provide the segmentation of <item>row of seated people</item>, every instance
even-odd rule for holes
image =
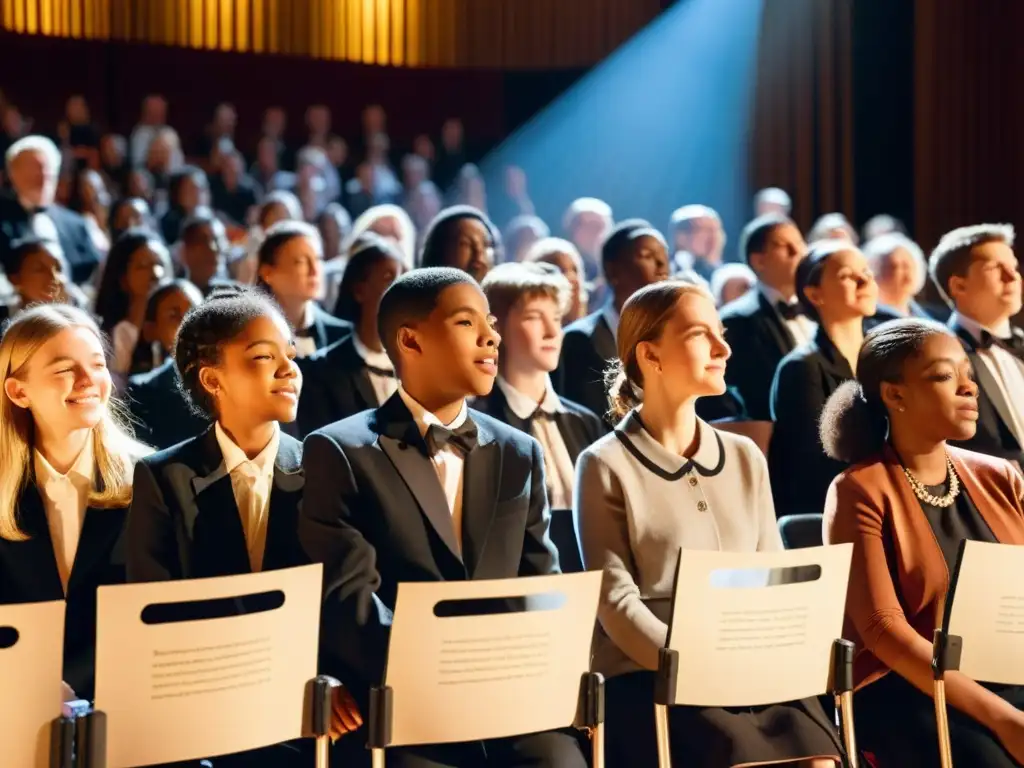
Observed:
[[[66,599],[65,679],[69,696],[91,697],[96,587],[102,584],[225,575],[317,562],[324,564],[321,669],[344,681],[346,694],[337,701],[337,748],[358,765],[368,690],[382,679],[397,585],[404,581],[510,578],[559,572],[559,556],[550,538],[551,506],[571,501],[586,568],[604,571],[593,668],[608,676],[608,751],[613,765],[653,765],[652,672],[666,637],[666,611],[678,549],[768,551],[781,549],[766,458],[752,442],[709,425],[695,411],[700,399],[723,395],[732,354],[711,296],[696,283],[666,279],[638,289],[621,307],[608,397],[617,423],[607,435],[595,415],[552,395],[546,376],[558,354],[565,279],[537,265],[503,265],[480,284],[464,271],[438,267],[413,270],[393,281],[377,304],[376,331],[399,381],[397,391],[377,406],[313,431],[302,444],[279,426],[296,420],[303,384],[292,329],[262,291],[226,290],[186,312],[172,352],[187,400],[213,424],[157,454],[131,438],[116,419],[101,332],[87,314],[58,303],[29,308],[13,318],[0,343],[4,388],[0,429],[0,604]],[[931,717],[930,638],[948,587],[949,559],[962,538],[1024,544],[1024,483],[1012,463],[947,445],[973,436],[978,422],[978,389],[967,352],[950,329],[930,321],[904,318],[873,329],[858,352],[857,377],[829,397],[821,435],[832,457],[854,464],[832,483],[824,509],[826,541],[854,543],[846,635],[857,643],[858,724],[862,743],[885,766],[935,766],[935,727]],[[749,709],[674,708],[670,718],[676,759],[706,766],[773,764],[835,765],[841,757],[835,730],[817,699]],[[1018,687],[989,688],[953,674],[948,685],[957,754],[997,768],[1024,759],[1024,719]],[[401,766],[581,766],[586,763],[574,735],[557,731],[489,742],[395,749],[388,761]],[[528,421],[531,435],[467,404],[468,397],[484,404],[497,394]],[[287,765],[284,748],[219,760],[240,765]],[[560,426],[569,419],[585,447],[566,460],[572,441]]]

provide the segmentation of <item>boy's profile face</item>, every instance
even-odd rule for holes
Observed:
[[[415,375],[417,390],[426,389],[436,397],[454,400],[468,396],[485,396],[491,392],[498,369],[498,348],[501,338],[494,327],[494,318],[490,313],[488,303],[480,288],[476,284],[462,283],[445,288],[439,295],[435,308],[428,317],[414,326],[401,328],[398,337],[403,378]]]
[[[40,247],[25,256],[18,272],[10,276],[10,281],[20,295],[23,304],[46,303],[57,301],[61,296],[63,290],[64,270],[62,259],[45,247]]]
[[[562,314],[556,299],[550,296],[524,296],[512,306],[502,327],[504,365],[506,370],[513,370],[523,373],[533,373],[539,370],[549,373],[557,368],[562,342]]]

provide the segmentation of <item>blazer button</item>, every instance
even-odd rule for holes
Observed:
[[[698,511],[703,512],[707,511],[707,503],[702,500],[698,502],[697,507]]]
[[[695,487],[698,485],[698,481],[696,477],[691,475],[688,479],[688,482],[691,487]]]

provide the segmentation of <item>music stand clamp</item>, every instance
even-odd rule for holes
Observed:
[[[934,692],[934,702],[938,731],[941,768],[953,768],[944,682],[944,676],[947,671],[959,671],[962,649],[962,637],[949,634],[942,628],[937,628],[933,636],[933,648],[932,665]]]
[[[87,713],[77,718],[75,722],[75,749],[76,757],[75,762],[76,768],[106,768],[106,744],[107,718],[105,713],[100,710],[92,709]]]
[[[371,751],[372,768],[384,768],[385,762],[385,749],[390,745],[392,738],[393,702],[393,689],[389,686],[383,685],[370,688],[370,701],[368,717],[368,735],[367,746]]]
[[[598,673],[588,672],[581,675],[578,705],[574,724],[576,728],[587,733],[591,744],[592,768],[604,768],[605,762],[604,754],[605,688],[604,676]]]
[[[328,768],[330,759],[330,732],[333,708],[332,703],[334,690],[342,684],[338,680],[326,675],[320,675],[310,681],[308,685],[310,709],[310,731],[315,740],[316,768]]]
[[[833,642],[829,687],[834,700],[839,720],[842,742],[846,753],[844,763],[849,768],[858,768],[859,758],[856,741],[853,708],[854,677],[853,664],[856,647],[851,641],[838,639]]]
[[[62,716],[53,720],[51,724],[51,740],[49,764],[50,768],[73,768],[74,762],[75,718]]]

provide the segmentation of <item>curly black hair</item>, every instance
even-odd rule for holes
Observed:
[[[283,317],[283,313],[273,300],[260,290],[231,284],[219,287],[201,304],[190,310],[183,320],[176,336],[173,355],[179,375],[179,388],[192,409],[198,415],[213,419],[217,417],[215,400],[199,381],[200,368],[220,364],[222,345],[239,335],[248,323],[257,318],[275,314]]]

